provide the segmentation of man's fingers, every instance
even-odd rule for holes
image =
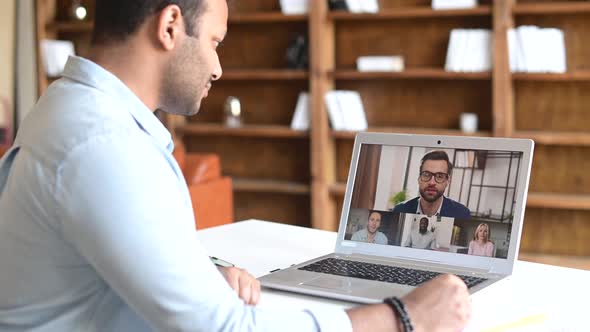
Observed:
[[[244,302],[248,304],[250,301],[250,299],[252,292],[251,288],[252,284],[251,280],[247,274],[243,273],[242,273],[239,278],[239,293],[238,291],[239,296]]]
[[[260,283],[258,280],[254,279],[254,280],[252,283],[251,289],[252,294],[250,303],[248,303],[254,305],[258,304],[260,297]]]

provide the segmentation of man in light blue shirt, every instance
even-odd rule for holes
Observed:
[[[369,211],[369,214],[367,222],[367,227],[354,233],[351,238],[351,240],[378,244],[387,245],[388,244],[388,240],[385,234],[378,231],[381,224],[382,216],[381,212],[377,211]]]
[[[262,310],[256,307],[260,293],[259,283],[245,271],[234,268],[216,268],[196,238],[190,197],[181,172],[171,153],[173,146],[170,134],[152,113],[156,109],[180,115],[195,115],[213,82],[222,76],[216,49],[226,33],[227,5],[225,0],[161,1],[102,0],[97,2],[91,61],[76,56],[69,59],[62,78],[51,85],[21,126],[14,145],[0,161],[0,331],[226,331],[283,330],[304,331],[399,330],[399,321],[388,305],[380,304],[344,310]],[[426,330],[463,327],[469,315],[468,293],[459,278],[445,276],[427,284],[403,299],[415,325]]]

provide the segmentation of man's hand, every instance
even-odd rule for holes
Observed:
[[[232,288],[237,292],[239,296],[246,304],[255,305],[259,302],[260,294],[260,285],[259,281],[246,271],[235,267],[218,267],[218,268],[230,286]]]
[[[454,332],[461,331],[465,326],[471,314],[471,304],[466,286],[458,277],[450,275],[442,275],[420,286],[404,297],[402,299],[410,318],[412,324],[416,332]],[[374,304],[365,306],[361,306],[346,310],[350,318],[354,332],[404,331],[399,319],[394,319],[395,315],[391,308],[384,304]]]
[[[402,299],[410,316],[411,321],[414,326],[416,331],[460,331],[467,323],[471,314],[471,303],[467,287],[462,280],[455,276],[451,275],[442,275],[428,282],[417,288]]]

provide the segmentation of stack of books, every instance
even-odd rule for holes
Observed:
[[[329,0],[329,5],[331,10],[345,10],[349,11],[353,13],[376,13],[379,11],[379,7],[378,0]]]
[[[452,9],[457,9],[472,8],[477,6],[477,0],[432,0],[432,8],[437,10]]]
[[[567,69],[566,60],[566,52],[564,34],[562,30],[555,28],[540,28],[536,26],[522,26],[508,31],[508,39],[510,68],[512,72],[565,73]]]
[[[309,130],[310,124],[310,115],[309,108],[310,110],[309,99],[309,92],[301,92],[299,95],[294,114],[291,123],[291,129],[295,130],[304,131]]]
[[[329,117],[333,130],[352,131],[362,131],[367,130],[368,126],[364,109],[360,94],[356,91],[335,90],[328,92],[324,97]]]
[[[308,13],[309,7],[309,0],[280,0],[281,12],[285,15],[300,15]]]
[[[490,71],[492,67],[492,34],[490,30],[482,29],[453,29],[450,34],[450,38],[446,56],[445,70],[453,72],[481,72]]]

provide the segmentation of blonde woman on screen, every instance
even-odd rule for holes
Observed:
[[[490,230],[488,224],[484,223],[480,223],[476,229],[472,240],[469,245],[468,254],[471,255],[493,257],[495,247],[494,243],[489,240],[491,236]]]

